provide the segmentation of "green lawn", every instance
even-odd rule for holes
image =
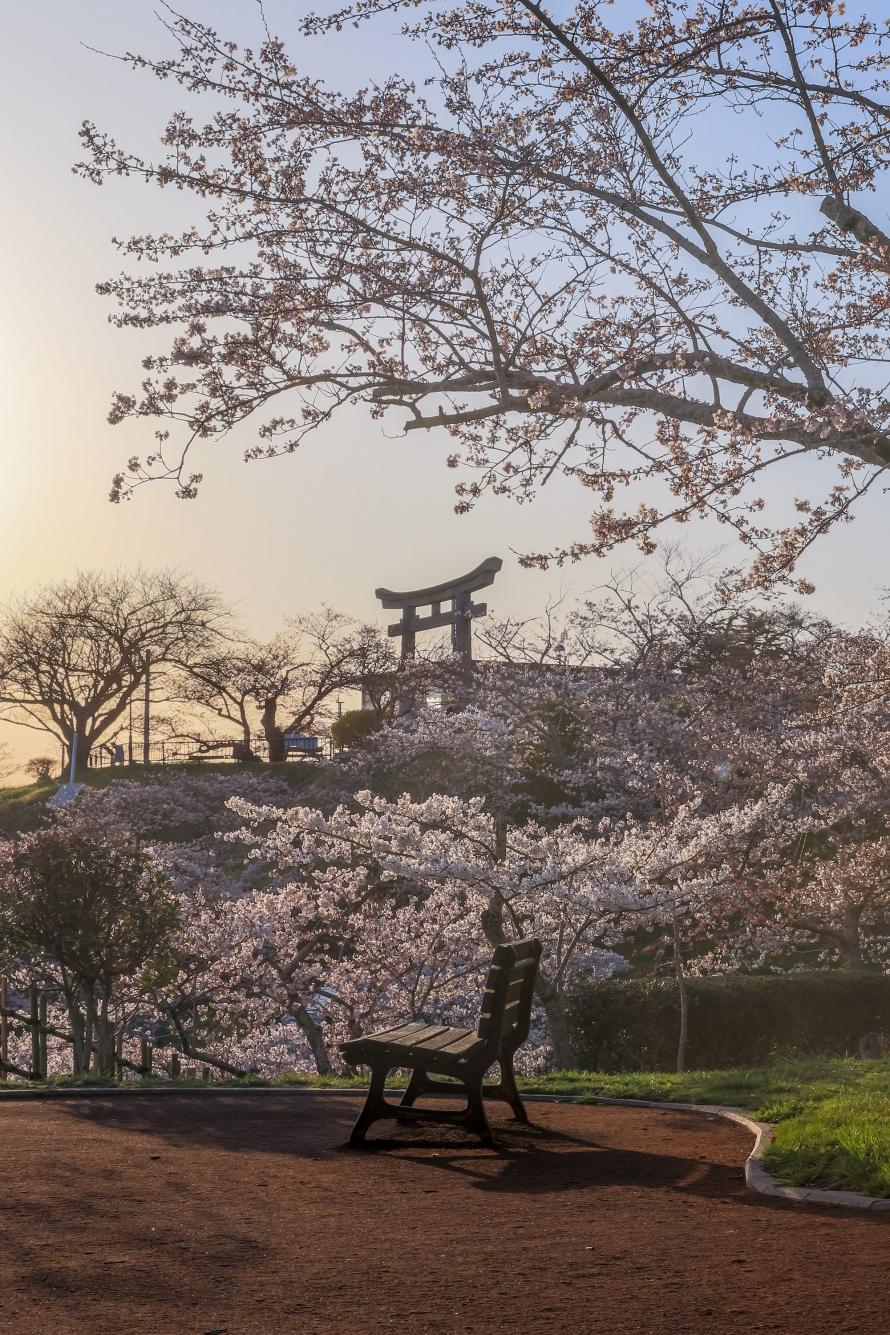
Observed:
[[[192,776],[218,775],[239,776],[247,772],[271,775],[295,789],[308,788],[322,771],[311,761],[269,764],[257,762],[236,765],[222,762],[191,762],[175,765],[141,765],[106,767],[89,770],[84,779],[89,788],[104,788],[116,783],[127,781],[143,783],[157,779],[169,780],[181,775]],[[31,783],[0,789],[0,834],[12,835],[35,828],[41,824],[46,814],[46,802],[58,789],[61,780],[56,779],[47,783]]]
[[[90,787],[101,788],[120,781],[143,781],[154,778],[173,778],[181,774],[191,775],[218,774],[238,775],[247,772],[270,774],[296,786],[302,786],[314,769],[312,761],[282,762],[273,764],[257,761],[238,764],[228,761],[190,761],[167,765],[151,764],[147,766],[141,764],[110,766],[88,770],[85,776],[80,776],[78,781],[83,781]],[[9,787],[0,787],[0,806],[8,803],[42,801],[53,794],[62,782],[68,782],[67,770],[64,775],[45,782],[37,783],[32,782]]]
[[[796,1185],[855,1190],[874,1196],[890,1197],[890,1060],[868,1061],[839,1059],[780,1062],[764,1068],[690,1072],[681,1076],[661,1073],[616,1075],[571,1071],[521,1079],[522,1090],[532,1093],[732,1105],[750,1111],[755,1118],[776,1124],[775,1140],[768,1152],[767,1165],[780,1181]],[[297,1073],[283,1078],[280,1083],[314,1087],[363,1087],[366,1077],[316,1077]],[[58,1084],[95,1083],[94,1076],[85,1081],[61,1080]],[[404,1080],[393,1079],[393,1088],[405,1084]],[[196,1079],[181,1083],[200,1084]]]

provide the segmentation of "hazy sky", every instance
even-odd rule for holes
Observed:
[[[165,486],[142,487],[130,503],[114,507],[106,499],[110,479],[130,454],[149,452],[153,426],[147,422],[106,425],[111,390],[134,388],[152,336],[107,325],[108,304],[94,293],[95,283],[120,267],[110,237],[175,226],[193,215],[191,201],[123,180],[98,189],[71,175],[80,121],[92,118],[126,145],[152,151],[168,114],[182,102],[180,90],[85,49],[166,51],[170,44],[148,0],[30,0],[26,5],[3,4],[4,64],[0,95],[3,331],[0,358],[3,380],[0,597],[65,575],[76,567],[179,564],[216,585],[237,604],[254,634],[271,633],[284,615],[325,601],[365,619],[377,616],[374,586],[410,587],[441,580],[498,553],[506,563],[489,600],[497,613],[532,613],[561,585],[580,593],[600,583],[609,567],[595,561],[547,574],[521,571],[510,550],[544,549],[586,532],[587,498],[575,484],[553,482],[533,506],[487,500],[470,517],[453,516],[453,474],[443,465],[450,443],[446,434],[387,438],[398,429],[355,410],[288,459],[245,466],[240,460],[249,430],[194,461],[207,475],[199,500],[179,503]],[[890,497],[874,496],[855,522],[820,544],[803,569],[818,585],[815,605],[849,625],[866,618],[886,582]],[[353,86],[406,60],[406,48],[383,29],[303,44],[295,36],[293,18],[302,0],[265,0],[270,26],[306,65],[334,85]],[[180,0],[186,13],[209,18],[222,33],[257,40],[261,32],[254,0]],[[701,548],[713,546],[725,533],[700,524],[683,535]],[[25,755],[47,750],[36,734],[16,738]],[[626,567],[640,559],[630,550],[613,564]]]

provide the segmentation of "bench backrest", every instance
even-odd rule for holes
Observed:
[[[511,1051],[515,1051],[528,1036],[535,981],[542,950],[541,942],[533,938],[498,945],[494,951],[482,999],[481,1011],[477,1031],[479,1037],[486,1040],[486,1050],[494,1061],[498,1058],[503,1044],[507,1044]]]
[[[284,742],[286,750],[305,752],[316,752],[319,748],[319,737],[297,734],[284,734]]]

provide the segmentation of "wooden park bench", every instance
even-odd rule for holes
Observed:
[[[378,1119],[421,1120],[455,1124],[476,1132],[486,1146],[494,1144],[484,1106],[483,1095],[500,1098],[509,1104],[516,1119],[527,1123],[527,1115],[517,1089],[513,1067],[514,1054],[528,1036],[535,980],[542,949],[540,940],[528,939],[496,946],[484,991],[477,1030],[411,1021],[342,1044],[341,1051],[348,1064],[370,1066],[371,1082],[366,1102],[349,1138],[353,1145],[363,1142],[368,1128]],[[466,1090],[466,1108],[453,1111],[414,1108],[415,1101],[421,1096],[441,1097],[455,1091],[455,1081]],[[392,1068],[406,1068],[412,1071],[410,1082],[398,1106],[387,1101],[384,1093],[386,1077]],[[497,1061],[501,1076],[498,1085],[483,1087],[484,1074]]]

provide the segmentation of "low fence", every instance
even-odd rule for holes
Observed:
[[[31,1081],[46,1080],[48,1073],[48,1038],[57,1039],[73,1047],[72,1035],[48,1021],[49,1003],[58,997],[57,993],[32,984],[21,999],[24,1004],[14,1006],[7,977],[0,977],[0,1079],[12,1076]],[[118,1079],[158,1074],[174,1079],[183,1076],[207,1080],[211,1079],[211,1068],[193,1056],[183,1056],[178,1050],[165,1048],[160,1063],[153,1043],[144,1037],[138,1041],[138,1057],[134,1060],[124,1056],[123,1034],[118,1034],[115,1045],[114,1074]],[[27,1066],[10,1059],[10,1036],[13,1023],[30,1030],[30,1060]],[[134,1040],[130,1040],[131,1050],[135,1052]]]
[[[89,768],[109,768],[132,765],[178,765],[208,762],[241,764],[256,761],[269,762],[269,746],[264,736],[251,737],[249,747],[243,739],[179,738],[150,743],[147,749],[143,743],[109,743],[96,746],[89,756]],[[285,762],[304,761],[331,757],[333,750],[329,739],[293,735],[285,740]]]

